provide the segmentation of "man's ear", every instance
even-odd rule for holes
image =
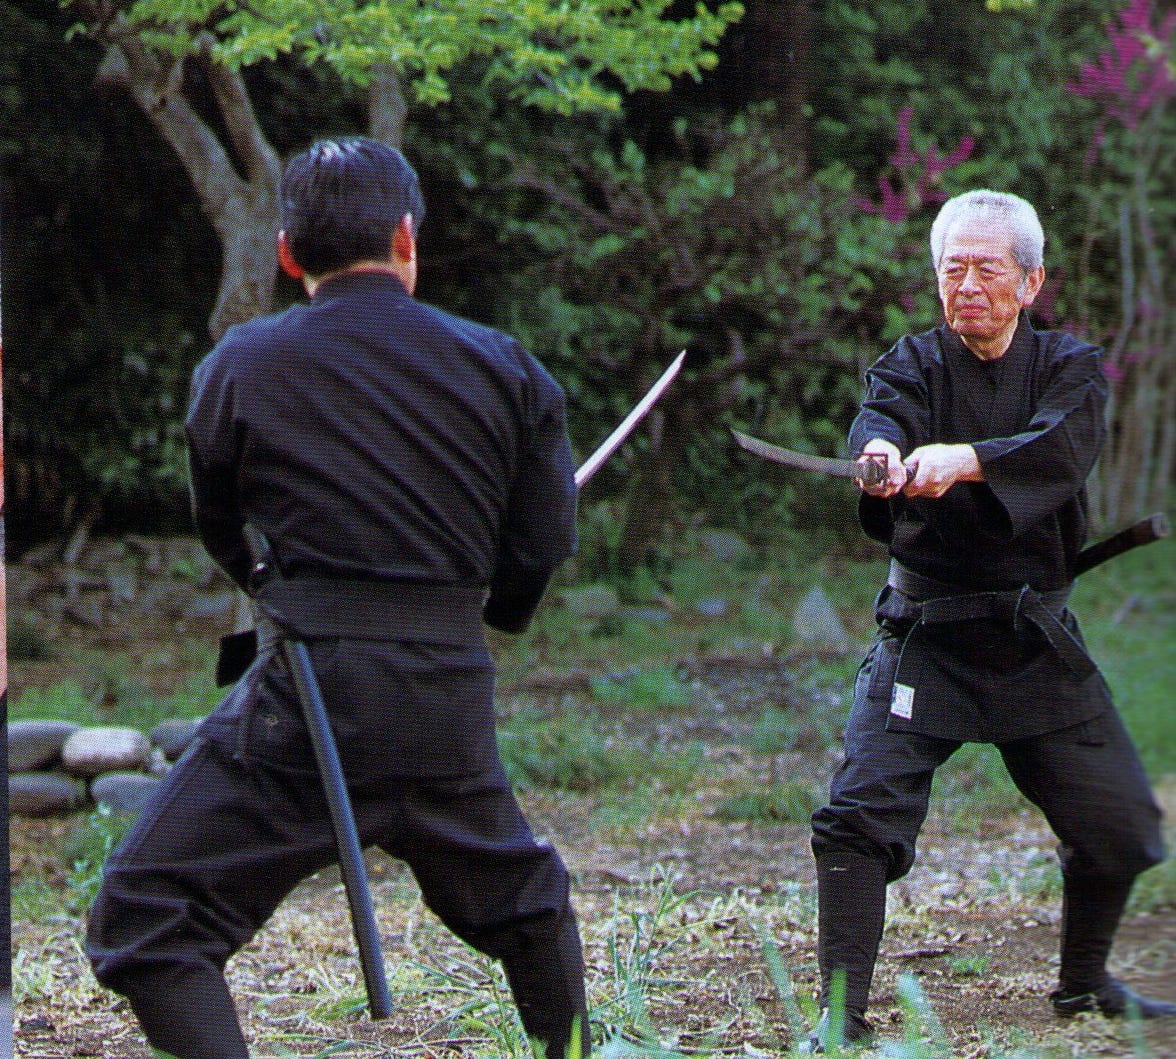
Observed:
[[[1023,290],[1021,301],[1023,308],[1032,305],[1043,284],[1045,276],[1044,266],[1039,266],[1026,274],[1022,282]]]
[[[416,241],[414,232],[412,215],[410,213],[402,216],[393,234],[392,243],[393,257],[406,262],[414,262],[416,257]]]
[[[289,245],[287,235],[284,230],[280,230],[277,238],[278,260],[283,271],[291,278],[295,280],[301,280],[304,276],[304,270],[295,259]]]

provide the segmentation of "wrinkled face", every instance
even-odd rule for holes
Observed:
[[[982,221],[973,219],[959,224],[948,233],[937,273],[939,294],[948,326],[958,333],[969,347],[998,345],[1001,339],[1011,340],[1021,308],[1032,304],[1045,273],[1041,267],[1026,274],[1013,258],[1011,235]]]

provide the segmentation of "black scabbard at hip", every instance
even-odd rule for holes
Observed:
[[[282,650],[291,669],[299,702],[308,731],[327,803],[369,1001],[369,1011],[373,1019],[388,1018],[392,1009],[379,936],[354,815],[337,749],[318,682],[306,644],[278,625]],[[268,542],[259,531],[247,524],[245,535],[255,564],[252,576],[258,587],[281,579]]]

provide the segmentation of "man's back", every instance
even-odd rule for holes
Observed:
[[[475,586],[489,585],[509,537],[524,538],[530,564],[552,568],[570,553],[573,539],[574,489],[565,431],[563,394],[549,374],[510,337],[417,302],[391,275],[361,272],[338,276],[321,286],[312,302],[235,329],[197,371],[188,427],[200,529],[214,555],[237,578],[244,566],[234,533],[219,533],[223,519],[246,518],[273,540],[285,576],[310,575]]]

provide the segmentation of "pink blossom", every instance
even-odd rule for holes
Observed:
[[[1115,120],[1133,131],[1147,113],[1176,95],[1176,83],[1167,61],[1169,42],[1176,27],[1176,11],[1169,12],[1158,25],[1152,26],[1151,0],[1133,0],[1118,14],[1118,25],[1108,28],[1109,47],[1100,52],[1096,60],[1082,63],[1077,80],[1066,86],[1073,94],[1101,102],[1105,118]]]

